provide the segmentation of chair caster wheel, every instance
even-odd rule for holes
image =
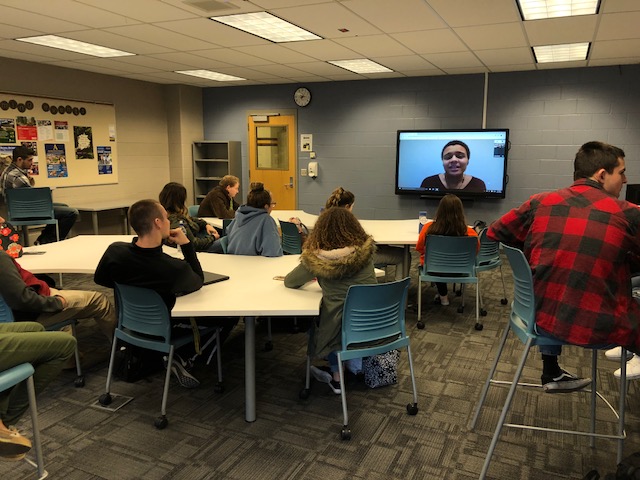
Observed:
[[[74,386],[77,388],[80,388],[85,386],[85,381],[84,376],[80,376],[76,378],[74,382]]]
[[[303,400],[305,400],[309,398],[310,394],[310,389],[304,388],[299,393],[299,398]]]
[[[501,304],[503,305],[507,305],[508,301],[507,298],[504,298],[500,300]]]
[[[112,402],[112,397],[109,393],[105,393],[100,396],[98,400],[100,404],[100,405],[105,406],[110,405]]]
[[[412,416],[417,414],[418,412],[418,408],[417,404],[408,404],[406,408],[407,408],[407,413]]]
[[[457,312],[459,313],[463,313],[464,311],[464,307],[460,306],[457,308]]]
[[[351,430],[347,427],[349,426],[346,426],[342,428],[341,433],[341,439],[344,440],[350,440],[351,438]]]
[[[476,331],[482,331],[483,329],[483,324],[480,323],[476,323],[474,327]]]
[[[462,291],[461,289],[456,291],[455,290],[455,294],[458,298],[459,297],[462,295]]]
[[[487,311],[483,309],[480,309],[479,312],[480,316],[487,316]]]
[[[224,391],[224,387],[222,383],[216,383],[213,389],[215,393],[223,393]]]
[[[273,343],[270,341],[269,341],[265,343],[264,350],[268,352],[273,350]]]
[[[425,326],[424,322],[420,321],[418,321],[417,324],[417,328],[420,329],[424,329]]]
[[[154,424],[154,425],[157,429],[161,430],[167,427],[168,423],[168,418],[167,420],[166,416],[163,415],[155,419]]]

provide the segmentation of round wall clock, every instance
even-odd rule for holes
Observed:
[[[311,93],[309,89],[304,87],[299,87],[294,93],[294,100],[297,105],[301,107],[308,106],[311,101]]]

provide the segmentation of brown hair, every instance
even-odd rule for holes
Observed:
[[[187,193],[186,189],[182,184],[175,182],[168,182],[163,188],[159,195],[159,201],[169,214],[179,214],[186,215],[188,214],[188,210],[186,206],[186,199]]]
[[[227,187],[232,187],[240,182],[239,178],[233,175],[226,175],[220,180],[219,184],[222,188],[226,190]]]
[[[260,182],[255,182],[250,184],[250,190],[247,196],[247,205],[256,208],[264,208],[265,205],[269,205],[271,202],[271,193],[264,188],[264,184]]]
[[[427,235],[462,236],[467,236],[467,225],[465,219],[463,206],[461,201],[455,194],[447,194],[441,200],[438,206],[433,224],[429,228]]]
[[[152,230],[153,225],[156,218],[163,218],[163,213],[161,209],[161,205],[158,201],[150,199],[146,199],[135,202],[129,209],[128,212],[129,223],[131,226],[139,236],[143,236],[149,234]]]
[[[351,191],[346,190],[342,187],[337,187],[331,194],[327,200],[325,207],[327,209],[334,207],[348,207],[355,202],[355,196]]]
[[[345,208],[329,208],[320,215],[306,241],[303,248],[310,250],[331,250],[351,246],[362,246],[370,237],[364,230],[360,223],[352,213]]]

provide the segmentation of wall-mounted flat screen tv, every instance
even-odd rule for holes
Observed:
[[[509,145],[509,129],[470,129],[468,130],[401,130],[397,131],[396,174],[395,193],[402,195],[416,195],[426,197],[441,197],[448,193],[454,193],[462,198],[505,198],[507,179],[507,164]]]

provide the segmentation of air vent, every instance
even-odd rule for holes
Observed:
[[[239,7],[231,3],[225,1],[207,0],[202,1],[188,1],[184,2],[184,4],[201,10],[209,14],[210,13],[222,11],[239,9]]]

